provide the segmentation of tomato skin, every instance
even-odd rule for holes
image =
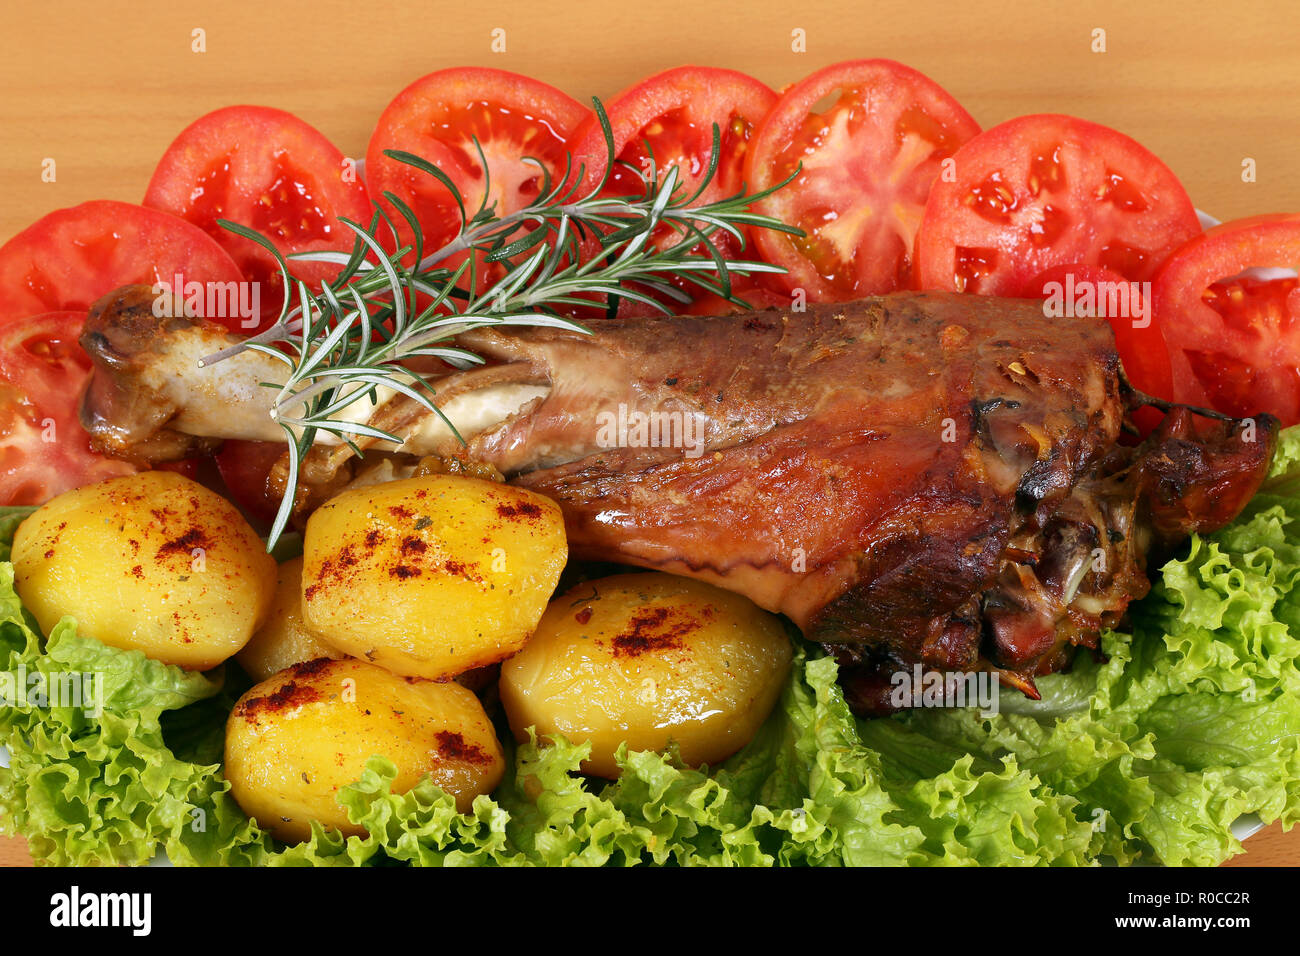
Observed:
[[[1300,278],[1264,279],[1240,275],[1247,270],[1265,268],[1300,269],[1300,214],[1276,214],[1245,218],[1215,226],[1181,246],[1170,255],[1153,282],[1153,309],[1164,330],[1174,373],[1175,398],[1182,403],[1211,407],[1239,418],[1267,412],[1277,416],[1285,427],[1300,423]]]
[[[269,490],[268,480],[271,471],[288,447],[282,443],[230,439],[223,442],[215,457],[215,463],[226,488],[225,494],[243,509],[249,517],[267,527],[273,522],[282,500]]]
[[[785,292],[803,288],[813,301],[843,301],[912,287],[914,237],[925,203],[944,160],[980,131],[979,125],[942,87],[914,69],[889,59],[846,61],[818,70],[786,90],[757,132],[748,157],[745,176],[752,190],[768,189],[801,170],[793,181],[757,205],[755,210],[803,228],[804,238],[763,230],[755,235],[762,258],[789,271],[775,280]],[[839,98],[823,111],[813,112],[830,95]]]
[[[182,131],[160,159],[145,193],[144,206],[170,212],[200,227],[232,255],[247,280],[261,283],[262,314],[273,320],[279,313],[284,294],[283,280],[274,257],[258,244],[217,225],[221,217],[249,227],[271,239],[281,254],[322,251],[351,251],[355,235],[340,222],[343,217],[367,226],[372,208],[365,185],[352,167],[350,182],[344,154],[319,131],[291,113],[261,106],[234,106],[207,113]],[[338,266],[289,260],[290,274],[316,287],[338,274]]]
[[[1163,333],[1148,299],[1139,318],[1138,308],[1130,307],[1130,315],[1108,315],[1104,317],[1114,332],[1117,350],[1128,381],[1138,390],[1150,396],[1173,401],[1174,391],[1172,369]],[[1051,295],[1069,295],[1071,290],[1079,291],[1087,284],[1091,285],[1093,294],[1115,283],[1129,284],[1130,292],[1142,295],[1141,286],[1110,270],[1095,266],[1073,264],[1057,266],[1047,270],[1034,280],[1035,297],[1046,299]],[[1136,410],[1131,417],[1143,437],[1151,433],[1164,417],[1156,408],[1147,406]],[[1093,315],[1105,310],[1094,306]]]
[[[101,456],[89,448],[89,438],[78,421],[78,403],[91,363],[76,341],[86,316],[80,311],[58,311],[11,321],[0,327],[0,505],[38,505],[63,492],[108,478],[134,473],[137,469],[130,464]]]
[[[230,256],[199,228],[167,213],[117,201],[93,201],[47,214],[0,247],[0,324],[46,312],[69,310],[85,312],[93,302],[112,290],[128,284],[173,283],[178,272],[189,282],[239,282],[242,275]]]
[[[644,145],[649,140],[655,164],[661,172],[671,165],[677,166],[679,187],[688,195],[697,191],[707,171],[712,152],[714,123],[719,127],[720,155],[715,176],[696,204],[704,204],[732,195],[744,186],[744,164],[754,132],[777,102],[778,95],[759,80],[738,71],[685,65],[660,72],[639,81],[603,103],[610,122],[616,158],[645,172],[650,156]],[[601,126],[593,113],[575,130],[573,151],[575,174],[581,170],[584,193],[596,188],[607,171],[608,151]],[[644,188],[634,172],[616,166],[611,172],[604,191],[610,195],[640,194]]]
[[[161,462],[155,465],[156,470],[169,471],[197,480],[199,473],[199,459],[193,458],[188,458],[175,461]]]
[[[991,128],[968,142],[953,157],[956,179],[934,183],[916,239],[917,287],[1013,296],[1032,294],[1032,279],[1051,266],[1076,263],[1108,268],[1131,280],[1149,281],[1171,250],[1201,231],[1195,209],[1174,173],[1143,146],[1118,131],[1071,116],[1040,114],[1016,118]]]
[[[448,189],[426,173],[384,155],[385,150],[404,150],[426,159],[449,176],[465,198],[467,215],[473,215],[484,195],[483,172],[472,137],[477,135],[487,161],[489,178],[487,202],[503,215],[524,207],[538,195],[542,177],[536,166],[523,161],[529,155],[542,161],[552,173],[553,186],[563,180],[571,132],[590,113],[585,107],[554,87],[528,77],[496,69],[469,67],[440,70],[418,79],[400,92],[382,113],[366,149],[366,173],[372,195],[388,209],[404,245],[413,239],[404,219],[381,196],[389,190],[413,208],[423,233],[424,255],[451,241],[460,230],[460,213]]]
[[[649,172],[652,158],[661,180],[669,166],[677,168],[677,196],[697,196],[692,205],[707,205],[744,190],[744,165],[754,132],[778,99],[777,94],[761,82],[739,71],[684,65],[656,73],[627,88],[603,104],[610,123],[615,159],[614,168],[609,168],[609,149],[597,117],[592,113],[574,133],[574,175],[581,197],[600,187],[602,196],[643,195],[645,187],[641,175]],[[678,314],[720,314],[736,307],[688,282],[673,277],[672,284],[691,298],[686,304],[655,296]],[[728,259],[754,259],[752,238],[745,229],[745,249],[732,236],[715,234],[711,242]],[[742,298],[753,298],[760,286],[755,276],[732,275],[733,292]],[[656,314],[652,306],[624,299],[619,308],[619,316]],[[682,234],[665,225],[651,239],[660,248],[679,242]],[[719,154],[714,176],[701,191],[713,154],[713,129],[718,126]]]

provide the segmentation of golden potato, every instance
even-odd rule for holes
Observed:
[[[559,506],[540,495],[510,486],[462,476],[434,475],[348,490],[321,506],[308,521],[304,542],[303,594],[306,623],[338,650],[404,675],[441,679],[506,658],[525,643],[546,608],[568,554]]]
[[[613,755],[622,742],[632,750],[665,750],[670,740],[677,743],[686,764],[717,763],[746,744],[765,720],[783,687],[791,661],[791,645],[780,621],[740,596],[697,581],[659,573],[616,575],[579,585],[551,603],[527,647],[502,665],[499,693],[515,737],[524,741],[531,726],[541,735],[561,734],[573,742],[590,741],[593,751],[582,767],[586,772],[612,778],[619,774]]]
[[[80,633],[115,647],[139,650],[153,659],[192,669],[209,669],[243,648],[267,611],[275,586],[276,562],[265,552],[263,543],[231,503],[196,482],[170,471],[152,471],[113,479],[59,495],[30,516],[17,530],[12,554],[17,592],[47,634],[64,614],[76,618]]]
[[[279,564],[276,589],[266,620],[239,653],[235,655],[237,662],[255,681],[262,681],[295,664],[322,658],[340,658],[345,656],[333,648],[307,627],[303,618],[301,581],[303,561],[298,557]]]
[[[468,811],[476,795],[488,793],[499,784],[505,769],[503,751],[481,704],[472,692],[456,683],[404,678],[359,660],[319,660],[296,665],[249,690],[237,703],[227,723],[224,772],[238,805],[279,839],[293,843],[309,836],[311,819],[353,835],[364,831],[350,822],[336,799],[339,789],[358,780],[370,756],[384,756],[398,768],[392,791],[404,793],[426,776],[455,799],[459,810]]]

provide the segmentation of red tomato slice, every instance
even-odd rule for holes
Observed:
[[[1013,119],[983,132],[954,155],[955,179],[934,183],[915,244],[918,287],[1011,296],[1033,294],[1032,279],[1052,266],[1075,263],[1104,267],[1132,280],[1149,280],[1172,249],[1201,231],[1195,209],[1175,174],[1143,146],[1113,129],[1069,116],[1042,114]]]
[[[44,312],[70,310],[85,312],[98,298],[125,284],[174,284],[177,273],[183,275],[185,282],[238,283],[242,277],[234,261],[215,241],[193,225],[164,212],[115,201],[94,201],[50,213],[0,247],[0,324]]]
[[[215,457],[215,461],[230,498],[243,508],[250,517],[268,526],[272,523],[282,500],[268,489],[268,478],[273,467],[287,449],[283,443],[237,440],[225,440]]]
[[[649,173],[652,158],[661,178],[669,167],[677,167],[679,195],[689,196],[699,191],[712,159],[714,125],[719,129],[719,153],[716,173],[694,205],[708,204],[735,194],[744,188],[744,166],[754,132],[777,100],[777,93],[752,77],[732,70],[687,66],[660,72],[624,90],[604,104],[611,125],[616,161],[602,192],[610,196],[641,195],[645,189],[638,172]],[[608,150],[600,124],[593,113],[574,134],[574,168],[583,172],[582,187],[584,195],[599,184],[608,166]],[[671,304],[678,311],[726,312],[732,310],[731,304],[681,279],[673,283],[693,298],[686,308]],[[714,235],[715,246],[730,259],[742,258],[740,246],[730,235]],[[660,246],[680,242],[680,232],[664,226],[653,239]],[[757,286],[755,279],[733,275],[733,289],[742,297]],[[653,308],[626,301],[620,314],[648,314]]]
[[[425,255],[453,240],[461,227],[460,213],[450,191],[430,175],[384,155],[384,150],[403,150],[429,161],[450,178],[466,201],[466,214],[472,216],[485,196],[484,172],[474,142],[476,138],[486,160],[488,179],[486,201],[500,216],[517,211],[538,198],[543,178],[537,166],[524,160],[530,157],[539,161],[551,172],[553,184],[564,177],[571,131],[589,114],[586,108],[556,88],[524,76],[489,68],[455,68],[429,74],[407,87],[385,108],[367,148],[367,180],[376,202],[388,190],[410,206],[421,226]],[[411,243],[410,230],[394,209],[390,213],[403,243]]]
[[[0,506],[41,504],[59,493],[112,477],[136,472],[132,465],[99,455],[90,449],[88,434],[80,427],[77,410],[81,389],[89,373],[89,360],[76,341],[85,319],[84,311],[59,311],[11,321],[0,327]]]
[[[1105,318],[1113,330],[1118,353],[1129,382],[1145,394],[1167,400],[1174,398],[1172,369],[1161,328],[1155,320],[1149,299],[1143,293],[1141,284],[1133,282],[1110,270],[1094,266],[1074,264],[1052,267],[1033,280],[1034,296],[1052,300],[1053,315],[1059,314],[1058,307],[1063,307],[1063,319],[1092,317]],[[1164,415],[1152,406],[1135,410],[1133,421],[1144,436],[1154,430]]]
[[[1276,267],[1300,269],[1300,214],[1249,217],[1214,227],[1175,250],[1156,277],[1152,289],[1155,313],[1164,330],[1174,370],[1176,400],[1205,406],[1242,418],[1264,411],[1278,416],[1286,426],[1300,423],[1300,279],[1293,277],[1269,278],[1241,274],[1249,269]]]
[[[269,322],[278,315],[283,301],[283,281],[274,257],[260,245],[219,226],[216,220],[224,218],[249,227],[269,238],[283,255],[324,250],[351,252],[354,235],[339,222],[343,217],[367,225],[373,209],[365,187],[338,148],[313,127],[290,113],[265,107],[235,106],[208,113],[187,127],[168,148],[156,168],[145,195],[145,206],[168,211],[200,227],[226,249],[239,265],[246,279],[260,284],[261,309]],[[337,275],[339,268],[328,264],[289,261],[291,274],[315,286]]]
[[[680,187],[688,195],[698,190],[708,170],[713,144],[713,126],[719,127],[720,153],[716,173],[699,202],[714,202],[738,192],[744,185],[744,164],[754,132],[777,101],[777,94],[754,78],[734,70],[686,66],[660,72],[632,86],[604,103],[612,130],[616,163],[608,178],[605,191],[611,195],[642,194],[644,187],[635,170],[649,172],[651,157],[661,176],[671,165],[677,168]],[[591,114],[574,135],[574,166],[583,168],[585,188],[594,189],[606,172],[608,153],[602,130],[595,116]]]
[[[175,461],[161,462],[153,466],[158,470],[170,471],[198,481],[200,460],[196,458],[189,458]]]
[[[844,62],[816,71],[786,91],[756,134],[745,172],[751,189],[765,189],[788,178],[802,164],[798,178],[758,205],[756,210],[800,227],[807,235],[799,237],[763,230],[756,237],[762,257],[789,270],[779,281],[788,292],[802,287],[813,301],[844,301],[912,286],[912,245],[927,197],[944,161],[980,130],[978,124],[948,93],[921,73],[893,61],[879,59]]]

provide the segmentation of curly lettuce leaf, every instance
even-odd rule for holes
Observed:
[[[1084,865],[1103,861],[1214,864],[1242,849],[1229,828],[1242,813],[1293,824],[1300,809],[1300,524],[1300,429],[1284,433],[1273,477],[1240,520],[1214,536],[1193,539],[1185,555],[1166,564],[1150,596],[1134,608],[1132,633],[1104,633],[1100,655],[1079,655],[1070,671],[1040,679],[1041,701],[1002,696],[1002,713],[986,718],[974,710],[922,709],[889,720],[857,721],[847,709],[831,659],[809,659],[801,649],[779,705],[751,743],[717,769],[682,767],[675,754],[620,753],[621,779],[609,784],[580,775],[586,745],[532,738],[513,750],[509,775],[494,794],[477,798],[468,814],[427,781],[404,793],[392,793],[395,768],[379,754],[339,799],[366,835],[348,837],[319,827],[299,846],[278,846],[238,809],[219,770],[225,718],[241,687],[237,676],[191,674],[78,636],[68,619],[44,640],[13,592],[11,566],[0,563],[0,667],[34,673],[93,671],[104,674],[104,708],[98,717],[70,707],[0,709],[0,740],[11,752],[11,767],[0,771],[0,827],[25,834],[38,860],[56,863],[141,863],[162,849],[177,863],[304,866],[405,865]],[[0,513],[0,549],[22,517]]]
[[[1123,862],[1142,855],[1169,865],[1213,865],[1242,850],[1230,827],[1242,814],[1257,813],[1266,823],[1281,819],[1289,827],[1300,815],[1300,665],[1300,643],[1291,624],[1300,601],[1300,550],[1296,546],[1297,529],[1282,509],[1266,508],[1207,539],[1194,538],[1186,557],[1165,564],[1160,582],[1134,615],[1134,634],[1103,634],[1104,665],[1081,656],[1070,673],[1042,680],[1043,700],[1019,713],[1004,712],[988,721],[964,711],[920,711],[901,719],[920,734],[989,757],[1011,753],[1050,788],[1079,798],[1081,816],[1100,827],[1102,854]],[[1078,708],[1083,688],[1089,693],[1086,709]]]
[[[56,865],[146,863],[162,849],[176,862],[215,863],[237,859],[236,847],[258,844],[256,829],[230,798],[217,766],[196,764],[175,755],[162,735],[161,714],[190,706],[220,692],[220,680],[154,662],[138,652],[121,651],[77,635],[73,620],[63,619],[44,642],[14,595],[12,565],[0,562],[0,669],[29,685],[43,677],[51,687],[63,674],[100,675],[103,691],[97,706],[8,706],[0,709],[0,740],[9,752],[9,768],[0,770],[0,829],[26,834],[34,858]]]
[[[366,829],[366,835],[345,838],[317,827],[309,840],[265,859],[275,865],[359,865],[393,862],[432,866],[495,865],[838,865],[1087,863],[1093,830],[1070,812],[1077,801],[1050,792],[1012,760],[985,762],[966,754],[950,754],[936,763],[942,770],[922,780],[888,776],[879,754],[864,745],[835,680],[836,667],[829,659],[807,661],[800,655],[780,708],[754,742],[713,773],[680,766],[673,754],[619,753],[623,773],[617,782],[594,784],[578,773],[589,746],[532,738],[518,749],[512,773],[493,797],[478,797],[469,814],[456,814],[453,800],[426,782],[401,795],[390,792],[396,769],[383,758],[372,758],[361,780],[341,795],[351,820]]]
[[[11,556],[11,546],[13,538],[19,524],[29,515],[37,509],[33,506],[6,506],[0,508],[0,561],[9,561]]]
[[[1260,490],[1266,504],[1273,504],[1273,499],[1300,500],[1300,426],[1286,429],[1280,433],[1268,475]]]
[[[8,660],[40,669],[100,669],[106,674],[104,711],[99,717],[56,709],[8,712],[0,731],[11,752],[11,767],[0,773],[0,806],[5,829],[25,834],[37,860],[59,864],[144,863],[161,850],[177,863],[249,865],[637,865],[846,865],[1086,862],[1091,830],[1071,815],[1074,799],[1053,794],[1012,759],[984,762],[968,755],[942,754],[922,779],[889,773],[883,755],[864,744],[836,682],[834,662],[799,657],[779,708],[748,747],[713,772],[681,766],[674,754],[620,753],[622,776],[614,783],[594,782],[578,772],[589,748],[559,739],[530,740],[517,748],[511,774],[492,797],[479,797],[468,814],[457,813],[454,800],[426,781],[406,793],[390,792],[396,769],[379,755],[339,798],[366,835],[348,837],[316,827],[307,842],[291,847],[278,846],[234,805],[218,765],[187,759],[211,746],[202,724],[221,725],[233,699],[213,677],[181,671],[76,635],[72,621],[63,621],[43,647],[12,599],[1,605],[20,614],[4,628],[23,635]],[[0,564],[0,595],[10,593],[12,569]],[[175,723],[176,719],[216,707],[210,720]]]

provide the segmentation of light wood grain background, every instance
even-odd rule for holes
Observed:
[[[1262,212],[1300,210],[1300,48],[1300,4],[1252,2],[1019,2],[940,3],[923,0],[730,0],[644,0],[634,3],[539,0],[478,3],[315,0],[137,3],[8,2],[0,40],[0,240],[52,209],[99,197],[139,202],[157,157],[184,125],[208,110],[238,102],[271,105],[295,112],[327,133],[348,155],[361,155],[380,110],[406,83],[431,70],[462,64],[488,65],[535,75],[578,97],[608,96],[650,72],[687,62],[740,69],[778,88],[823,65],[847,58],[886,56],[919,68],[948,88],[984,126],[1028,112],[1068,112],[1119,128],[1150,147],[1174,169],[1200,207],[1223,219]],[[1285,836],[1275,827],[1250,840],[1245,865],[1300,865],[1300,828]],[[0,841],[0,862],[23,862],[26,854],[17,844]],[[792,30],[806,31],[806,53],[791,52]],[[56,160],[57,182],[41,182],[41,163]],[[206,31],[206,53],[192,53],[192,30]],[[495,28],[505,29],[506,52],[490,51]],[[1242,182],[1242,162],[1256,160],[1256,182]],[[1105,31],[1106,53],[1091,51],[1097,29]]]

